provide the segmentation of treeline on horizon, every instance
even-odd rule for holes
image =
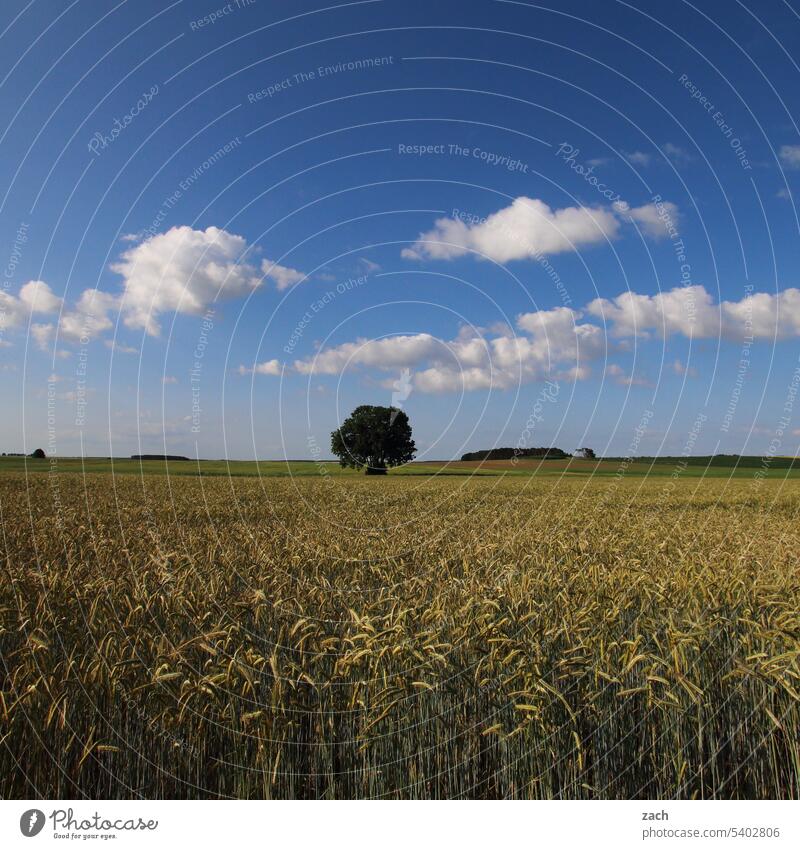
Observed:
[[[597,457],[598,461],[665,465],[670,464],[697,467],[725,467],[779,469],[800,469],[800,458],[786,457],[766,457],[758,455],[717,454],[715,455],[681,456],[645,456],[625,457],[619,456]],[[498,448],[464,453],[460,461],[510,460],[516,458],[553,459],[569,459],[574,456],[555,447],[523,448]]]
[[[688,466],[703,467],[707,466],[716,467],[760,468],[769,469],[800,469],[800,458],[794,457],[768,457],[760,455],[718,454],[714,455],[682,456],[639,456],[631,458],[623,457],[605,457],[601,459],[608,461],[619,461],[655,464],[684,464]]]
[[[558,448],[550,447],[541,447],[537,448],[497,448],[466,453],[461,457],[461,461],[506,460],[522,457],[526,458],[530,457],[544,459],[567,459],[573,456]]]

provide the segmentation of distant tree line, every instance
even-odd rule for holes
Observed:
[[[624,461],[655,465],[667,465],[701,467],[718,467],[748,469],[800,469],[800,458],[784,456],[778,456],[764,457],[760,455],[717,454],[713,455],[666,456],[638,456],[630,458],[616,457],[604,458],[610,461]]]
[[[178,455],[152,454],[142,454],[138,455],[131,455],[131,460],[149,460],[172,461],[189,461],[190,458],[184,456]]]
[[[499,448],[465,453],[461,458],[462,461],[507,460],[517,458],[564,459],[571,457],[571,455],[558,448],[552,447],[540,447],[536,448]]]
[[[2,456],[9,457],[28,457],[36,459],[45,459],[46,455],[43,449],[37,447],[31,454],[27,455],[21,452],[2,452]]]

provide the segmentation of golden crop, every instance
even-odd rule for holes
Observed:
[[[0,797],[341,797],[797,798],[800,775],[800,575],[797,482],[685,479],[666,489],[666,479],[443,477],[251,479],[8,474],[0,478],[3,553],[0,638]]]

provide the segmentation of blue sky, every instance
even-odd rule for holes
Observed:
[[[604,455],[725,452],[795,454],[800,444],[800,409],[794,410],[800,314],[797,272],[798,218],[792,194],[800,179],[798,56],[800,10],[796,3],[558,3],[556,10],[521,2],[364,2],[333,5],[267,2],[11,2],[0,22],[2,292],[0,296],[0,379],[9,411],[0,424],[2,450],[112,455],[166,451],[209,457],[325,457],[334,426],[358,403],[401,404],[411,418],[421,458],[446,458],[493,445],[589,445]]]

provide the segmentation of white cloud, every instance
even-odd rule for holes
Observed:
[[[692,338],[716,338],[721,336],[727,339],[741,340],[748,336],[758,339],[784,339],[800,335],[800,290],[791,288],[776,294],[755,293],[737,301],[724,301],[718,305],[702,285],[680,287],[653,295],[640,295],[633,292],[625,292],[610,300],[602,298],[590,302],[586,308],[589,313],[610,323],[615,336],[638,336],[647,339],[653,332],[661,336],[679,334]]]
[[[57,335],[70,342],[85,342],[112,328],[113,322],[110,314],[121,310],[125,325],[157,336],[160,329],[158,319],[163,311],[202,315],[211,303],[219,299],[246,295],[270,278],[280,291],[305,279],[303,272],[264,259],[260,269],[244,260],[249,248],[244,238],[213,226],[201,231],[181,225],[126,249],[110,269],[123,277],[123,292],[119,296],[94,289],[84,291],[73,308],[63,311],[58,323],[36,323],[30,331],[39,348],[47,349]],[[0,330],[21,325],[34,314],[56,312],[63,307],[62,299],[55,296],[46,282],[35,280],[24,284],[17,297],[0,290]],[[109,346],[118,351],[133,353],[138,351],[110,342]],[[122,241],[135,242],[140,237],[126,233]]]
[[[480,220],[458,217],[437,219],[432,230],[421,234],[416,243],[400,252],[403,258],[414,260],[429,259],[452,259],[473,252],[480,259],[487,259],[502,263],[573,250],[616,238],[622,221],[636,220],[647,235],[661,239],[667,232],[664,216],[677,219],[678,209],[675,204],[664,202],[658,208],[655,203],[633,208],[622,201],[608,207],[570,207],[554,210],[541,200],[518,196],[510,205]]]
[[[74,308],[61,314],[58,324],[34,324],[31,330],[39,348],[46,351],[57,336],[69,342],[84,344],[113,327],[113,322],[108,313],[118,310],[119,301],[116,297],[96,289],[90,289],[83,292]]]
[[[243,365],[239,366],[238,371],[239,375],[258,374],[276,376],[280,376],[282,371],[282,364],[276,358],[256,364],[253,368],[248,368]]]
[[[26,304],[32,313],[52,313],[60,309],[62,303],[62,299],[55,296],[49,286],[44,282],[40,280],[26,282],[21,288],[19,295],[20,301]]]
[[[405,368],[414,369],[413,384],[418,391],[433,393],[497,388],[502,389],[545,378],[580,380],[590,377],[591,363],[605,357],[610,347],[604,327],[586,320],[583,312],[564,307],[518,315],[516,323],[520,333],[516,335],[505,325],[493,327],[490,331],[464,326],[454,339],[445,340],[426,333],[388,337],[377,340],[359,339],[320,351],[316,356],[294,362],[294,370],[302,374],[338,375],[359,367],[390,371]],[[697,338],[764,339],[800,337],[800,289],[789,289],[777,294],[757,293],[739,300],[717,303],[702,286],[682,287],[650,296],[627,291],[611,299],[597,299],[586,305],[585,314],[608,323],[613,337],[665,338],[675,333]],[[652,386],[646,378],[627,374],[619,365],[611,364],[605,373],[623,386]],[[673,372],[695,378],[697,372],[677,359],[672,365]],[[612,345],[621,350],[623,342]]]
[[[549,377],[570,380],[586,379],[591,372],[585,362],[595,358],[605,350],[601,328],[577,323],[578,314],[564,307],[553,310],[526,314],[519,317],[518,325],[527,335],[486,337],[470,340],[455,340],[445,343],[451,357],[440,359],[414,376],[414,387],[423,392],[444,392],[483,389],[504,389]]]
[[[421,392],[437,393],[511,387],[546,377],[560,377],[571,380],[583,379],[591,373],[585,362],[604,354],[605,346],[602,329],[593,325],[579,323],[580,314],[567,308],[525,314],[518,317],[518,325],[524,335],[509,335],[507,327],[497,336],[481,335],[469,328],[462,328],[456,339],[446,340],[424,333],[350,342],[322,351],[316,357],[295,361],[295,370],[304,374],[338,374],[357,366],[371,367],[386,371],[404,368],[414,369],[413,386]]]
[[[800,289],[790,288],[775,294],[765,293],[754,293],[737,302],[722,302],[723,334],[729,338],[741,339],[749,335],[757,339],[784,339],[800,335]]]
[[[61,299],[55,296],[49,286],[42,281],[37,280],[28,282],[21,287],[18,298],[0,289],[0,332],[21,326],[29,320],[33,314],[54,312],[58,310],[61,304]]]
[[[669,228],[677,224],[679,212],[676,204],[669,202],[662,202],[658,205],[650,204],[625,210],[625,214],[639,225],[645,234],[655,239],[665,238],[669,233]]]
[[[79,342],[93,339],[103,332],[113,327],[113,322],[108,313],[116,312],[119,307],[119,299],[111,294],[94,289],[89,289],[82,293],[76,305],[74,310],[62,314],[59,326],[59,335],[71,342]]]
[[[782,145],[779,150],[779,156],[784,166],[791,169],[800,169],[800,145]]]
[[[305,274],[292,268],[280,265],[266,259],[262,261],[261,269],[264,276],[274,281],[278,290],[282,291],[300,282],[307,278]]]
[[[178,384],[178,379],[174,376],[164,376],[162,379],[162,384],[167,385],[171,385]]]
[[[719,327],[719,316],[713,305],[712,298],[701,285],[678,288],[652,296],[639,294],[630,291],[621,294],[612,299],[598,298],[589,303],[586,308],[590,314],[611,324],[613,336],[636,336],[648,338],[654,330],[665,336],[675,333],[682,333],[687,336],[714,336]]]
[[[473,250],[481,258],[504,262],[573,250],[581,246],[595,244],[615,237],[619,226],[618,218],[609,210],[597,207],[570,207],[553,210],[543,201],[522,196],[515,199],[511,205],[490,215],[484,220],[468,223],[460,218],[441,218],[435,221],[433,229],[421,235],[412,247],[404,249],[402,256],[409,259],[452,259]]]
[[[187,226],[179,226],[153,237],[123,253],[119,261],[111,265],[111,269],[123,277],[124,292],[121,301],[126,327],[145,329],[149,335],[159,335],[158,315],[166,311],[201,315],[212,301],[222,298],[246,295],[262,283],[262,276],[255,267],[242,260],[249,246],[244,238],[216,227],[209,227],[205,230],[194,230]]]
[[[422,334],[395,336],[374,340],[360,339],[327,349],[308,359],[295,361],[294,366],[297,371],[303,374],[339,374],[348,367],[357,365],[389,369],[414,366],[439,352],[442,342],[429,334]]]
[[[648,166],[652,160],[652,155],[648,153],[640,151],[634,151],[625,155],[629,162],[637,166],[644,167]]]
[[[543,310],[520,315],[517,320],[517,326],[539,341],[541,352],[554,362],[565,362],[571,359],[581,361],[591,360],[603,355],[606,343],[602,328],[593,324],[579,323],[582,313],[566,307],[559,307],[551,310]]]

